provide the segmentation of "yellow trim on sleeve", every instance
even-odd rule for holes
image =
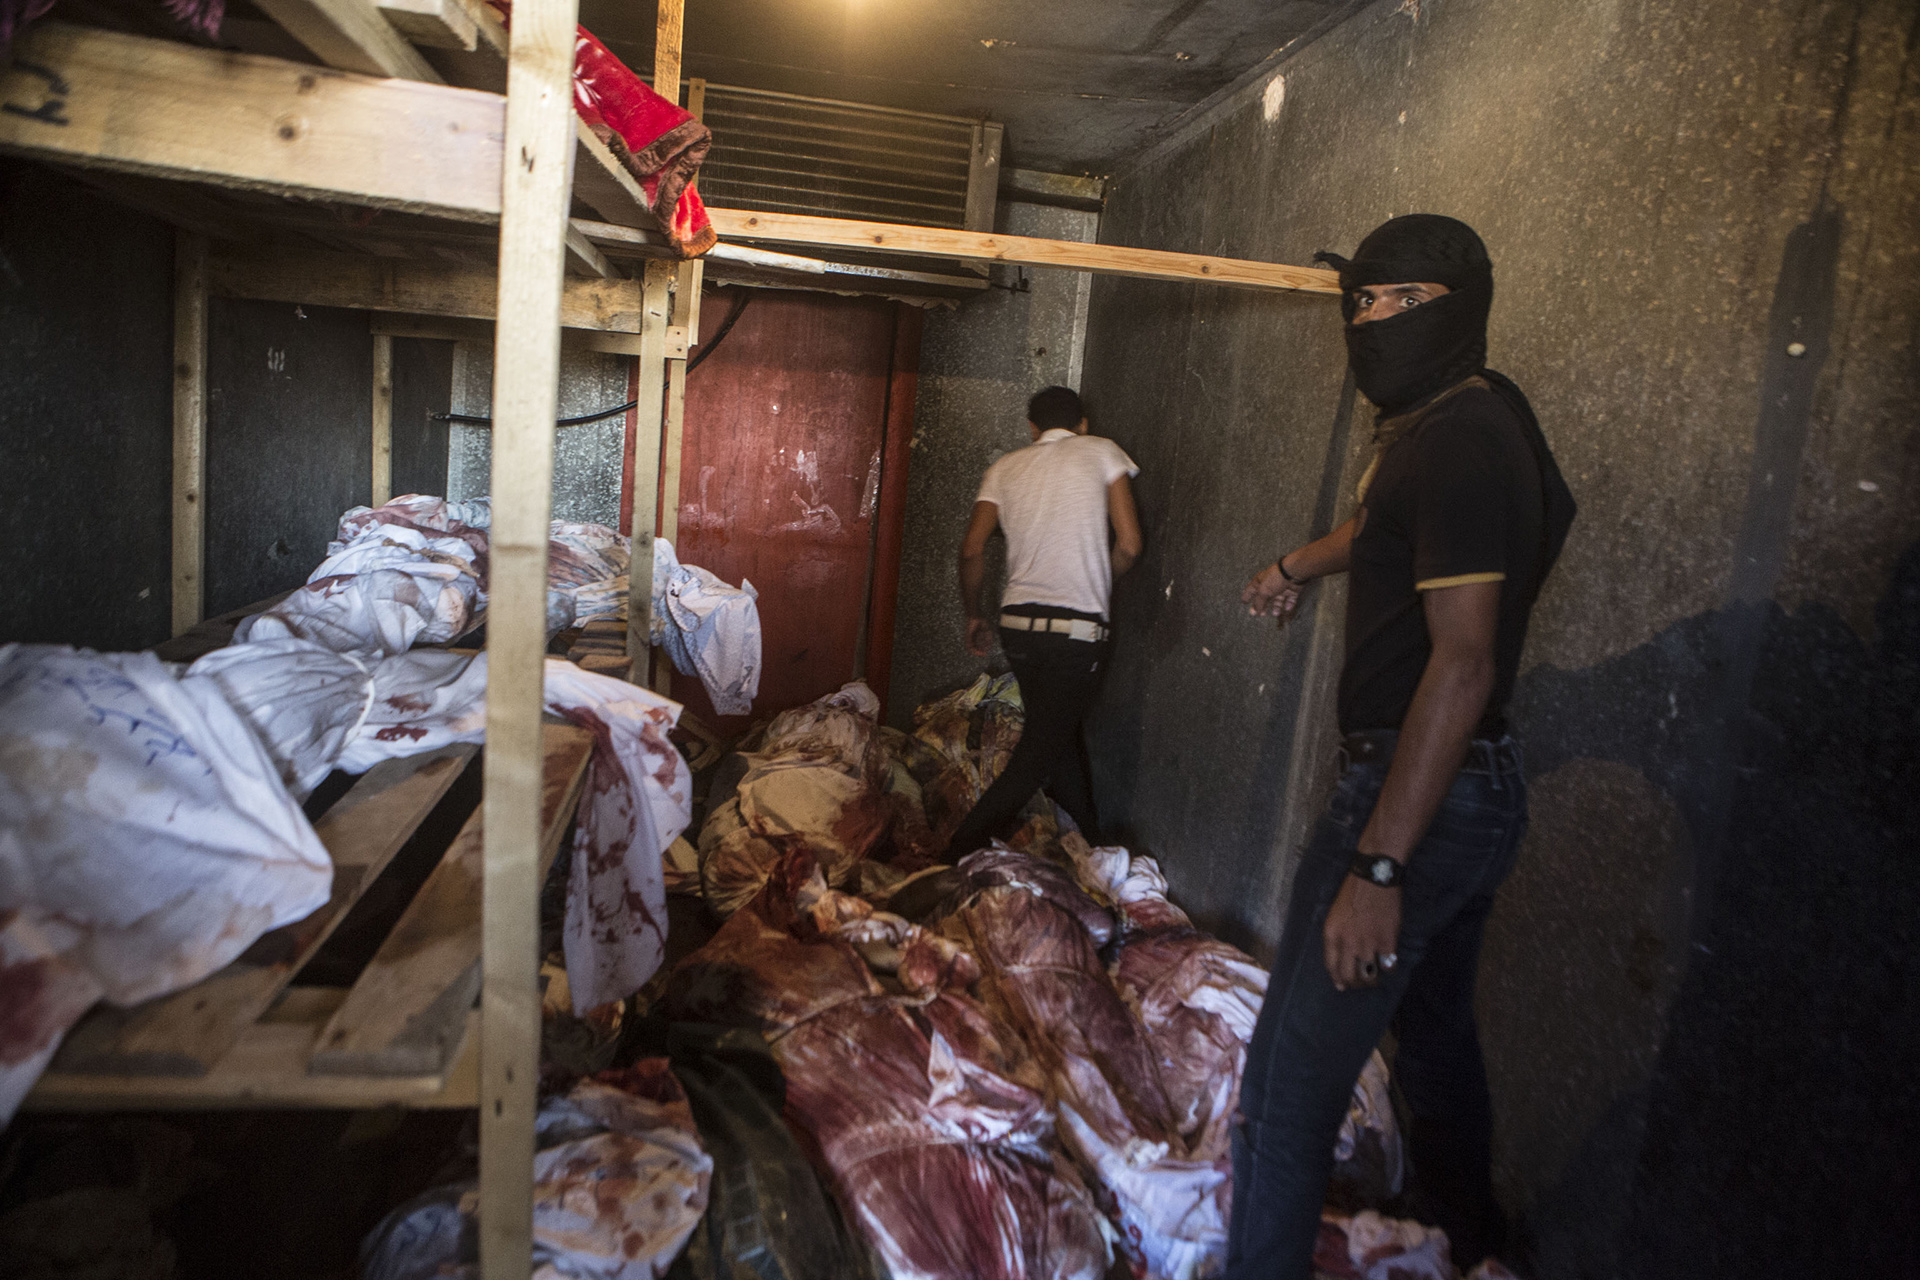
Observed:
[[[1442,589],[1457,586],[1503,581],[1507,575],[1503,572],[1481,572],[1429,579],[1415,583],[1416,590],[1427,590]]]

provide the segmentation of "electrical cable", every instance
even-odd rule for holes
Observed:
[[[752,295],[750,290],[743,290],[739,300],[711,340],[702,344],[686,365],[689,374],[716,349],[729,333],[744,311]],[[637,407],[639,400],[634,400],[617,406],[588,414],[555,420],[556,427],[584,425],[627,412]],[[491,416],[449,413],[431,414],[432,420],[475,425],[492,425]]]

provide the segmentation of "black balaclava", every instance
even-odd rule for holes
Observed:
[[[1358,389],[1387,416],[1406,411],[1432,395],[1483,369],[1486,355],[1486,329],[1493,293],[1492,266],[1484,245],[1473,229],[1457,219],[1433,214],[1413,214],[1390,219],[1364,238],[1352,260],[1322,252],[1315,258],[1338,269],[1350,362]],[[1448,293],[1388,319],[1355,326],[1353,291],[1363,286],[1429,281],[1447,286]]]
[[[1352,260],[1323,252],[1315,256],[1339,270],[1349,358],[1357,386],[1381,411],[1382,419],[1405,411],[1465,378],[1478,374],[1517,413],[1524,438],[1539,467],[1544,507],[1541,572],[1532,589],[1536,592],[1563,546],[1577,508],[1524,392],[1506,376],[1486,367],[1486,329],[1493,291],[1491,263],[1483,242],[1467,224],[1443,215],[1415,214],[1390,219],[1365,237]],[[1362,286],[1428,281],[1448,286],[1450,292],[1392,318],[1355,326],[1352,291]]]

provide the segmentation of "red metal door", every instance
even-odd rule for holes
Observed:
[[[904,487],[920,320],[917,310],[884,300],[767,289],[709,290],[701,309],[702,344],[710,343],[736,307],[745,307],[725,337],[687,378],[678,521],[678,557],[734,583],[749,579],[757,590],[763,634],[763,668],[754,718],[810,701],[853,679],[868,618],[878,623],[866,637],[866,672],[884,698],[904,509]],[[723,731],[743,727],[747,718],[716,718],[696,678],[674,674],[673,696]]]

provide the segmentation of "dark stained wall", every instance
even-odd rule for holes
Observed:
[[[45,167],[0,159],[0,548],[0,638],[128,650],[157,643],[170,633],[171,411],[174,230]],[[300,584],[323,557],[341,511],[370,497],[371,340],[365,312],[211,299],[208,363],[207,612],[217,614]],[[447,474],[447,425],[430,418],[449,407],[452,343],[394,340],[393,491],[444,493]]]
[[[170,227],[117,206],[42,168],[0,158],[0,585],[0,641],[70,642],[109,650],[139,647],[167,637],[170,612],[171,305],[174,236]]]
[[[450,410],[454,342],[429,339],[393,338],[392,343],[391,479],[393,495],[416,493],[445,496],[448,477],[449,423],[433,418]]]
[[[216,615],[299,585],[325,555],[340,512],[370,497],[372,345],[364,312],[216,298],[210,302],[207,498],[207,612]]]
[[[1920,705],[1920,112],[1915,9],[1899,1],[1383,0],[1223,101],[1199,126],[1125,168],[1110,187],[1103,241],[1301,263],[1400,212],[1450,212],[1480,229],[1497,263],[1491,361],[1528,388],[1583,512],[1539,607],[1514,708],[1532,776],[1533,830],[1488,932],[1480,1008],[1499,1117],[1498,1176],[1544,1277],[1907,1274],[1920,1250],[1913,1157],[1920,1115],[1907,1073],[1918,1060]],[[1085,385],[1101,425],[1138,459],[1148,553],[1115,597],[1119,639],[1094,742],[1102,808],[1130,841],[1164,859],[1177,893],[1208,923],[1258,951],[1272,946],[1300,842],[1332,779],[1331,683],[1338,670],[1342,589],[1330,584],[1285,631],[1247,619],[1236,595],[1251,572],[1347,514],[1369,451],[1370,416],[1347,398],[1335,300],[1102,279],[1093,292]]]

